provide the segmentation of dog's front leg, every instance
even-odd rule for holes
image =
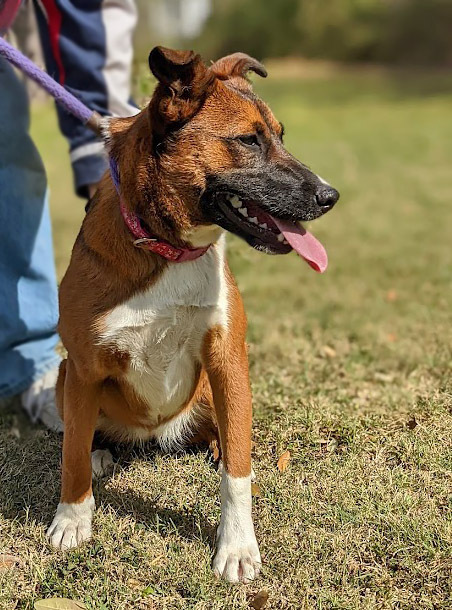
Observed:
[[[92,492],[91,448],[97,419],[99,411],[99,401],[96,386],[85,383],[78,376],[73,363],[68,359],[64,383],[63,403],[64,421],[64,431],[62,465],[62,479],[61,498],[53,521],[47,533],[53,546],[64,549],[75,547],[91,537],[91,523],[95,504]]]
[[[221,485],[221,517],[217,535],[217,551],[212,565],[216,574],[231,582],[251,581],[258,575],[261,563],[260,555],[254,531],[251,510],[252,506],[251,489],[251,431],[252,415],[251,392],[249,383],[248,364],[244,333],[235,328],[233,334],[221,328],[210,330],[206,341],[205,362],[213,393],[221,444],[223,465]]]

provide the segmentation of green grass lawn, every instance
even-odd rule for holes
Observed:
[[[254,395],[254,465],[261,494],[254,499],[254,517],[264,563],[261,578],[251,585],[230,586],[213,578],[210,568],[215,527],[219,519],[218,476],[204,452],[163,455],[155,451],[124,450],[113,476],[95,484],[97,505],[92,542],[66,555],[52,550],[43,536],[58,501],[60,441],[55,435],[26,424],[15,404],[2,414],[0,438],[0,548],[21,558],[19,566],[0,570],[0,609],[31,608],[36,599],[57,596],[81,600],[89,609],[215,610],[248,608],[255,593],[266,590],[270,609],[449,609],[451,602],[451,491],[452,201],[452,78],[438,75],[352,71],[341,71],[323,78],[287,79],[277,74],[255,85],[285,125],[287,148],[340,190],[342,199],[333,211],[310,227],[327,247],[331,264],[324,277],[316,274],[295,255],[268,258],[235,239],[229,239],[229,257],[245,300],[249,321],[251,376]],[[83,202],[71,195],[71,176],[64,143],[56,132],[52,109],[40,106],[33,114],[33,131],[49,170],[58,272],[61,278],[83,213]],[[277,468],[278,457],[289,450],[292,458],[283,474]]]

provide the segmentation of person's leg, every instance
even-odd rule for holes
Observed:
[[[57,293],[45,170],[38,153],[29,135],[29,114],[27,94],[24,87],[6,61],[0,58],[0,303],[0,397],[7,397],[29,390],[23,397],[23,404],[33,418],[40,417],[38,412],[49,399],[53,401],[52,392],[57,368],[60,359],[54,350],[58,340],[56,329],[58,316]]]

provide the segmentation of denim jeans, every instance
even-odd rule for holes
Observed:
[[[7,62],[0,57],[0,397],[8,397],[23,391],[36,379],[58,364],[60,360],[55,351],[58,338],[56,331],[58,315],[57,290],[48,202],[47,179],[42,161],[29,135],[29,110],[27,94],[23,85]]]

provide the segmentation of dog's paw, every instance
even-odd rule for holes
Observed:
[[[92,517],[95,505],[93,496],[91,496],[79,504],[73,504],[59,503],[53,522],[46,533],[53,547],[64,550],[77,547],[83,542],[91,538],[91,529]]]
[[[225,532],[220,533],[218,538],[216,554],[213,563],[213,569],[216,576],[221,577],[231,583],[244,582],[250,582],[258,576],[261,566],[261,557],[255,537],[241,536],[235,531],[233,535],[229,535]]]
[[[261,563],[260,555],[257,544],[248,546],[222,545],[220,542],[213,563],[213,569],[216,576],[221,577],[232,583],[245,582],[251,582],[257,577],[260,571]]]
[[[91,453],[92,473],[95,478],[101,478],[108,475],[113,469],[114,464],[113,457],[110,451],[107,449],[105,450],[96,450]]]

